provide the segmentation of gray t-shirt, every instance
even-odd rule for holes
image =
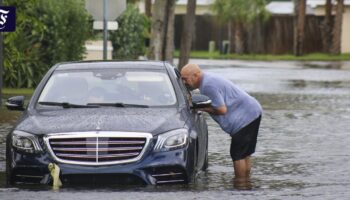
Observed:
[[[212,101],[212,105],[215,109],[224,105],[227,107],[227,112],[223,115],[210,115],[221,127],[224,131],[231,135],[234,134],[254,120],[262,114],[262,108],[258,101],[254,98],[228,80],[212,73],[204,72],[203,77],[201,81],[199,89],[202,94],[208,96]]]

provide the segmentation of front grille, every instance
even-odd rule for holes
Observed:
[[[152,136],[152,135],[148,133],[102,132],[83,132],[81,133],[68,133],[52,134],[45,138],[45,141],[51,153],[56,160],[62,163],[92,165],[104,165],[134,162],[141,158]]]

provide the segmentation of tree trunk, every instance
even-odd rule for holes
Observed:
[[[3,66],[4,62],[3,55],[3,34],[4,33],[0,32],[0,107],[2,104],[2,95],[3,79],[3,68],[4,68]],[[1,0],[0,1],[0,5],[2,4]]]
[[[235,49],[235,41],[234,43],[235,39],[234,34],[232,34],[232,31],[234,28],[235,27],[232,21],[229,21],[228,24],[228,35],[229,47],[229,51],[227,52],[232,53],[233,53],[233,52]]]
[[[325,9],[325,16],[324,20],[322,24],[322,40],[323,52],[328,53],[330,52],[331,45],[332,39],[332,0],[326,0]]]
[[[244,50],[244,46],[243,31],[243,24],[240,22],[239,22],[235,24],[235,53],[239,54],[243,54]]]
[[[335,22],[333,28],[333,38],[331,50],[331,54],[334,55],[339,55],[341,52],[341,43],[342,25],[343,18],[344,4],[344,0],[337,0],[336,14],[335,18]]]
[[[305,34],[305,29],[306,9],[306,0],[296,0],[294,1],[295,5],[295,18],[294,45],[294,54],[297,56],[302,56],[303,54],[303,50]]]
[[[4,63],[3,54],[3,34],[4,33],[0,32],[0,107],[2,104],[2,95],[3,79],[3,67],[4,69],[3,65]],[[2,0],[0,0],[0,6],[2,6]]]
[[[184,25],[181,37],[180,52],[180,56],[179,60],[178,69],[181,70],[183,66],[187,64],[189,60],[191,48],[192,40],[192,36],[194,35],[195,25],[195,16],[196,4],[196,0],[188,0],[187,7],[187,13],[186,13]]]
[[[149,59],[154,60],[167,60],[172,63],[172,55],[174,48],[174,44],[173,40],[174,36],[174,16],[175,0],[155,0],[154,4],[154,8],[152,16],[151,36],[149,54]]]
[[[163,59],[167,61],[172,64],[173,62],[174,42],[174,27],[175,17],[174,13],[175,9],[175,0],[168,0],[167,9],[167,14],[166,21],[167,21],[164,45],[163,50],[164,56],[163,54]]]
[[[154,60],[164,60],[162,59],[163,53],[163,48],[164,36],[166,28],[165,16],[166,16],[164,11],[166,7],[167,3],[167,1],[163,0],[155,0],[154,4],[154,8],[152,16],[151,34],[150,43],[149,55],[149,59]]]
[[[145,13],[147,17],[151,17],[152,13],[151,15],[152,0],[145,0]]]
[[[257,54],[261,54],[264,53],[264,40],[263,36],[264,34],[262,29],[263,23],[261,19],[257,19],[253,25],[251,25],[250,30],[252,30],[248,32],[250,32],[250,36],[251,38],[249,39],[251,42],[249,51],[246,52]],[[254,41],[256,42],[253,42]]]

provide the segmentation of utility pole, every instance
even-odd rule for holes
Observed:
[[[3,54],[3,35],[1,31],[0,33],[0,107],[2,104],[2,95],[3,79],[3,65],[4,61]],[[0,0],[0,6],[2,6],[2,0]]]
[[[103,3],[103,60],[107,60],[107,45],[108,35],[107,18],[107,0],[104,0]]]
[[[93,28],[97,30],[103,30],[103,60],[107,60],[108,55],[107,53],[108,47],[107,49],[108,39],[108,30],[117,30],[118,28],[118,23],[114,20],[123,13],[127,6],[126,0],[85,0],[85,7],[89,13],[93,16],[94,22]]]
[[[1,31],[0,33],[0,107],[2,104],[2,95],[3,79],[3,65],[4,61],[3,54],[3,35]],[[0,6],[1,4],[1,0],[0,1]]]

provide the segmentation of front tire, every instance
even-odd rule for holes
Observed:
[[[12,160],[10,152],[11,152],[9,145],[8,147],[9,143],[7,143],[6,150],[6,170],[5,168],[6,174],[6,184],[7,186],[11,186],[13,184],[12,177],[12,172],[10,164]]]
[[[206,171],[209,165],[208,154],[208,139],[207,141],[206,150],[205,159],[203,165],[201,169],[202,171]]]

